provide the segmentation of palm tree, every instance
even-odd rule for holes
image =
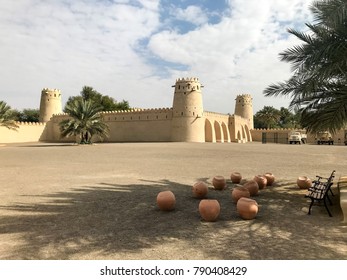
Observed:
[[[265,96],[276,96],[280,95],[287,96],[291,98],[290,108],[298,109],[301,114],[301,125],[309,131],[314,132],[322,130],[328,130],[333,132],[344,127],[347,122],[347,0],[323,0],[313,2],[310,9],[314,17],[314,24],[305,24],[309,29],[308,34],[291,29],[287,31],[301,40],[303,44],[288,49],[279,55],[281,60],[292,64],[293,75],[289,80],[268,86],[264,91]]]
[[[19,127],[16,123],[12,118],[11,109],[12,108],[5,103],[7,102],[1,101],[0,102],[0,126],[3,126],[9,129],[15,130]]]
[[[85,144],[91,144],[93,135],[98,135],[102,139],[108,136],[109,132],[109,128],[104,122],[101,115],[100,116],[101,107],[96,104],[92,100],[76,99],[72,103],[68,104],[65,108],[66,113],[71,117],[59,123],[62,137],[76,136],[80,136],[80,143]]]
[[[279,123],[281,115],[279,110],[278,110],[271,106],[264,106],[264,108],[256,113],[254,117],[255,121],[259,123],[260,126],[264,126],[268,129],[275,127]]]

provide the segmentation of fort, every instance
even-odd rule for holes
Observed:
[[[270,143],[288,143],[288,134],[292,129],[272,129],[268,130],[254,129],[252,96],[248,94],[240,94],[235,97],[234,115],[205,111],[203,106],[202,85],[198,78],[179,78],[172,87],[174,88],[172,108],[158,108],[144,109],[136,108],[124,111],[101,112],[103,118],[110,128],[110,135],[104,142],[201,142],[224,143],[245,143],[255,141]],[[69,116],[62,111],[61,90],[44,88],[41,93],[39,123],[18,123],[18,131],[9,130],[4,127],[0,127],[0,143],[41,142],[75,142],[74,138],[62,138],[60,134],[59,123]],[[342,130],[334,135],[334,143],[343,144],[345,137],[346,131]],[[315,143],[314,135],[308,135],[307,143]]]
[[[110,128],[110,135],[104,142],[218,142],[223,143],[234,142],[243,143],[252,141],[251,131],[253,127],[253,118],[252,97],[248,94],[237,95],[235,105],[235,115],[204,111],[203,105],[202,86],[198,78],[178,78],[174,86],[173,103],[171,108],[135,109],[120,111],[102,112],[103,118]],[[44,88],[41,93],[40,110],[40,123],[18,123],[19,127],[18,131],[7,130],[1,127],[0,143],[47,141],[52,142],[70,142],[76,139],[60,137],[59,123],[69,115],[62,113],[61,91],[57,89]]]

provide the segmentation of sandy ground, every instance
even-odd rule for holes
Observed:
[[[347,224],[342,223],[342,214],[338,201],[338,191],[335,183],[332,189],[335,194],[331,208],[334,217],[329,217],[323,205],[315,205],[311,215],[307,215],[309,201],[304,196],[306,191],[298,188],[295,183],[298,176],[305,175],[313,178],[317,175],[326,176],[336,169],[336,181],[340,175],[347,175],[347,146],[291,145],[251,143],[246,144],[226,143],[126,143],[98,144],[90,146],[34,143],[5,145],[0,146],[0,259],[32,259],[36,260],[53,259],[184,259],[347,259]],[[215,191],[211,186],[212,176],[221,175],[228,179],[232,171],[239,171],[246,180],[265,172],[272,172],[276,177],[276,184],[263,190],[254,199],[259,203],[259,212],[255,220],[244,220],[240,218],[230,196],[233,185],[228,180],[228,188],[222,191]],[[208,197],[218,199],[221,205],[221,213],[218,221],[213,223],[203,222],[198,211],[199,200],[192,197],[191,186],[198,180],[203,180],[210,184]],[[171,212],[160,212],[156,204],[156,195],[163,190],[170,190],[175,193],[177,201],[176,209]]]

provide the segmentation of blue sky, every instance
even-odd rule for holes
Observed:
[[[186,77],[198,77],[204,86],[203,97],[205,110],[226,113],[234,113],[235,99],[236,95],[244,93],[252,93],[255,112],[266,106],[273,106],[277,108],[288,105],[290,100],[282,97],[274,98],[265,98],[262,93],[265,87],[272,83],[285,80],[290,77],[290,65],[279,61],[278,54],[287,48],[299,43],[296,39],[287,35],[286,28],[295,27],[304,31],[306,22],[310,21],[309,6],[311,2],[306,0],[180,0],[176,1],[162,0],[2,0],[0,4],[0,80],[1,84],[0,99],[6,101],[13,109],[38,108],[42,88],[57,88],[61,90],[64,104],[69,96],[78,95],[84,85],[91,86],[100,92],[111,96],[120,101],[126,99],[132,107],[152,108],[171,107],[173,95],[172,86],[177,78]]]

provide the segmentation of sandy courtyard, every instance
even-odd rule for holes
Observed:
[[[314,205],[311,215],[307,215],[309,202],[304,196],[306,191],[296,188],[296,178],[300,175],[305,175],[313,178],[317,175],[328,176],[335,168],[336,174],[335,182],[340,175],[347,175],[347,146],[291,145],[251,143],[246,144],[184,143],[132,143],[100,144],[86,146],[34,143],[32,144],[0,145],[0,259],[81,259],[273,259],[347,259],[347,224],[342,223],[342,213],[338,203],[338,192],[335,184],[332,189],[335,194],[331,208],[333,217],[329,217],[323,205]],[[254,198],[259,204],[259,215],[253,220],[241,220],[236,211],[236,206],[231,200],[230,193],[233,186],[229,180],[227,190],[221,191],[209,190],[208,198],[218,199],[221,205],[221,212],[218,222],[208,223],[201,220],[198,210],[199,200],[192,197],[191,186],[196,180],[204,180],[210,184],[214,175],[223,175],[228,179],[232,171],[239,171],[245,179],[252,179],[254,175],[271,172],[276,176],[276,185],[263,190]],[[156,204],[156,194],[162,190],[174,191],[177,200],[176,209],[171,212],[160,212]]]

